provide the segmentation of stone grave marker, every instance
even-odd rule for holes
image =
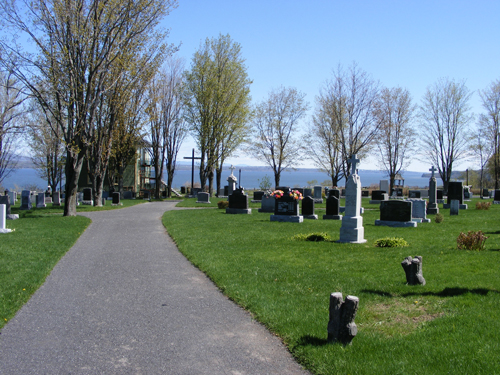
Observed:
[[[261,208],[258,209],[258,212],[264,212],[273,213],[275,209],[275,198],[272,196],[268,196],[264,195],[261,201]]]
[[[236,188],[236,186],[237,178],[231,172],[231,175],[227,177],[228,187],[228,196],[230,196]],[[234,167],[233,168],[234,170]]]
[[[302,216],[306,219],[310,219],[317,220],[319,216],[315,214],[315,204],[314,200],[315,199],[310,196],[306,196],[302,201]]]
[[[494,193],[493,203],[496,204],[500,204],[500,190],[495,190]]]
[[[11,203],[13,206],[16,202],[16,193],[12,191],[9,191],[7,195],[8,196]]]
[[[265,193],[262,191],[254,191],[253,196],[253,201],[258,202],[260,202]]]
[[[371,204],[380,204],[381,201],[384,201],[389,199],[389,197],[385,190],[373,190],[372,193],[372,199],[368,202]]]
[[[10,199],[9,195],[2,195],[4,196],[0,196],[0,204],[5,205],[6,211],[6,215],[10,215],[11,213],[11,206]]]
[[[393,188],[391,192],[391,197],[394,198],[402,198],[403,196],[403,189],[401,188]]]
[[[284,190],[282,188],[278,188],[275,190],[281,190],[285,194],[280,198],[275,198],[275,206],[274,215],[271,215],[270,219],[271,221],[288,222],[303,222],[303,216],[300,215],[299,201],[290,196],[290,189]]]
[[[312,191],[312,189],[310,188],[304,188],[304,197],[308,196],[312,197],[313,196]]]
[[[407,200],[412,202],[412,220],[418,223],[429,223],[432,221],[426,217],[426,201],[421,199],[412,199],[410,198]]]
[[[489,190],[487,189],[482,189],[482,191],[481,198],[484,199],[488,199],[490,198],[489,194]]]
[[[326,213],[327,214],[323,215],[323,220],[342,220],[342,215],[339,214],[340,204],[339,198],[334,194],[330,193],[329,196],[326,201]],[[339,192],[338,189],[337,192]]]
[[[32,208],[31,196],[31,192],[28,190],[23,190],[21,194],[21,205],[20,210],[31,210]]]
[[[472,193],[470,189],[470,186],[465,186],[463,187],[464,191],[464,201],[470,201],[472,198]]]
[[[92,188],[83,188],[82,192],[83,194],[82,204],[85,205],[93,205]]]
[[[414,259],[410,256],[402,260],[401,264],[405,272],[406,276],[407,284],[410,285],[425,285],[426,283],[422,273],[422,257],[417,255]]]
[[[226,214],[251,214],[252,210],[248,208],[248,195],[245,194],[243,188],[239,188],[234,190],[232,194],[228,197],[229,205],[226,209]]]
[[[217,195],[219,198],[226,197],[225,194],[225,189],[223,188],[219,188],[218,193],[218,195]]]
[[[459,215],[460,201],[455,199],[451,201],[450,208],[450,215]]]
[[[464,198],[464,196],[463,183],[459,181],[460,182],[451,181],[448,186],[447,203],[442,207],[446,208],[450,208],[450,204],[451,200],[457,200],[459,201],[460,209],[465,209],[468,207],[467,206],[463,204]]]
[[[388,194],[389,192],[389,180],[380,180],[379,187],[381,192],[382,191],[383,191]]]
[[[61,198],[60,193],[61,192],[57,191],[53,193],[53,199],[52,206],[61,206]]]
[[[351,155],[351,163],[352,173],[347,179],[346,184],[345,211],[345,215],[342,220],[340,231],[340,238],[338,242],[343,243],[365,243],[364,235],[363,218],[360,214],[361,208],[361,183],[359,175],[357,175],[357,164],[360,160],[356,158],[356,155]]]
[[[6,228],[6,205],[4,204],[0,204],[0,233],[8,233],[12,231],[11,229]]]
[[[437,202],[437,182],[433,172],[437,171],[433,165],[432,168],[428,170],[432,172],[431,176],[429,180],[429,202],[427,208],[427,214],[435,214],[439,213],[439,210]]]
[[[328,196],[334,196],[338,199],[340,200],[340,190],[336,189],[329,189],[328,194]]]
[[[123,194],[123,199],[133,199],[133,192],[131,191],[124,191]]]
[[[380,219],[375,221],[375,225],[383,226],[398,227],[416,227],[417,223],[412,220],[412,201],[392,200],[381,202],[380,207]]]
[[[113,192],[112,195],[112,206],[121,205],[120,198],[120,193],[118,192]]]
[[[347,295],[345,302],[341,292],[337,292],[330,295],[329,312],[329,319],[327,331],[328,335],[327,342],[332,343],[339,342],[345,345],[351,344],[352,339],[357,335],[357,327],[354,321],[359,304],[359,297]]]
[[[209,197],[210,199],[210,197],[209,193],[205,192],[199,192],[197,196],[197,202],[195,203],[211,203]]]
[[[418,190],[410,190],[409,193],[408,197],[411,198],[415,199],[416,198],[421,198],[421,192]]]
[[[36,208],[44,208],[46,207],[45,200],[45,195],[42,191],[42,193],[38,193],[36,197]]]
[[[315,203],[323,203],[322,192],[322,187],[317,185],[318,186],[314,186],[313,195],[313,196]]]

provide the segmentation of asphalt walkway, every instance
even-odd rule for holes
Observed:
[[[261,325],[253,320],[249,314],[224,297],[208,278],[184,258],[168,235],[161,222],[161,216],[167,210],[174,209],[175,203],[158,202],[142,204],[119,210],[85,213],[93,221],[76,243],[55,267],[43,285],[0,333],[0,374],[233,374],[307,374],[293,359],[281,342]]]

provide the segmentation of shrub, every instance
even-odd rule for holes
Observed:
[[[487,238],[482,231],[468,231],[467,235],[466,233],[461,232],[457,239],[457,243],[458,249],[477,250],[483,250],[485,242]]]
[[[219,201],[217,204],[219,209],[224,209],[228,207],[229,203],[228,201]]]
[[[434,220],[436,223],[440,223],[444,220],[444,216],[441,214],[439,213],[435,216]]]
[[[379,239],[375,241],[375,246],[378,247],[407,247],[408,243],[402,238],[397,238],[393,237],[393,238],[388,237],[386,238]]]
[[[326,233],[311,233],[309,234],[298,234],[294,236],[293,237],[294,240],[303,241],[315,241],[313,242],[326,241],[331,242],[332,240],[330,236]]]
[[[491,202],[477,202],[476,205],[476,209],[481,210],[488,210],[490,208],[491,204]]]

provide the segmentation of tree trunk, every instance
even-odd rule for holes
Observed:
[[[85,154],[85,150],[81,150],[79,154],[75,155],[69,152],[67,154],[67,161],[65,170],[66,174],[65,200],[64,211],[63,216],[76,216],[77,196],[78,182]]]

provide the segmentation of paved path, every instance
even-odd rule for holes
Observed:
[[[205,275],[191,265],[179,252],[162,225],[160,218],[165,211],[174,208],[175,202],[142,204],[119,210],[85,213],[93,221],[76,243],[57,265],[44,284],[18,313],[2,330],[0,336],[0,374],[225,374],[306,374],[279,341],[245,312],[223,296]]]

